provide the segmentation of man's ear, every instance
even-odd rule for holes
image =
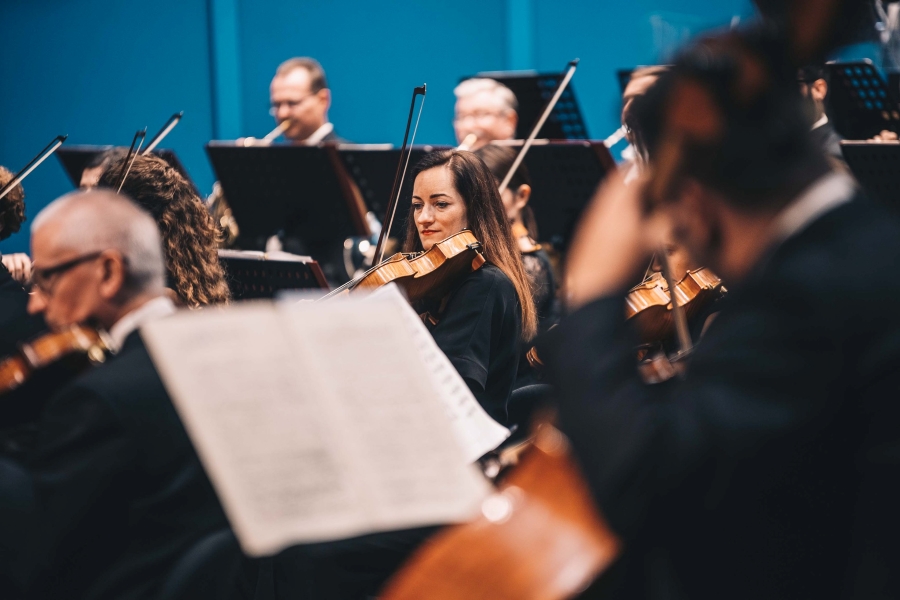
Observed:
[[[823,103],[828,92],[828,83],[823,79],[818,79],[810,86],[810,94],[813,100]]]
[[[520,210],[528,204],[533,189],[527,184],[522,184],[516,191],[514,199],[515,206],[517,210]]]
[[[321,102],[323,102],[327,111],[330,107],[331,103],[331,98],[330,89],[324,88],[320,90],[316,94],[319,98]]]
[[[115,250],[107,250],[102,253],[99,259],[102,272],[102,277],[99,287],[99,293],[101,297],[107,300],[111,300],[117,297],[125,287],[127,275],[127,270],[124,258],[121,253]]]

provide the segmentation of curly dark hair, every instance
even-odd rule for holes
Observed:
[[[221,234],[202,202],[186,179],[160,157],[139,155],[135,159],[121,191],[151,213],[160,228],[165,254],[169,283],[184,305],[191,307],[228,302],[230,295],[223,269],[218,259],[217,247]],[[118,189],[124,158],[108,163],[98,182],[99,186]]]
[[[19,231],[22,223],[26,220],[24,203],[25,193],[20,183],[14,187],[0,202],[0,240],[6,239],[11,235]],[[4,187],[6,184],[14,178],[14,174],[1,165],[0,168],[0,188]]]

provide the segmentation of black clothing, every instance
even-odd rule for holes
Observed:
[[[488,414],[501,424],[507,424],[507,403],[514,384],[518,362],[519,342],[521,335],[521,311],[514,285],[498,267],[488,263],[466,276],[449,294],[443,309],[433,306],[416,307],[422,312],[423,307],[440,320],[435,326],[426,319],[426,325],[438,345],[466,382],[473,394]]]
[[[837,160],[842,164],[846,164],[841,150],[840,143],[843,138],[839,135],[830,122],[828,122],[810,131],[810,136],[816,147],[821,148],[826,156]]]
[[[320,143],[330,142],[341,143],[349,143],[348,141],[341,137],[336,134],[333,128],[327,135],[323,137]]]
[[[21,285],[12,276],[6,267],[0,262],[0,359],[15,353],[19,344],[35,337],[46,329],[42,316],[29,316],[27,312],[28,295]]]
[[[560,311],[559,302],[557,296],[557,287],[551,263],[546,251],[539,247],[535,251],[523,253],[522,258],[524,268],[529,278],[532,296],[537,313],[538,321],[538,334],[544,333],[559,321]],[[527,358],[527,354],[533,345],[531,341],[520,343],[520,350],[515,389],[539,383],[543,380],[542,373],[532,367]]]
[[[900,262],[900,225],[882,209],[857,199],[825,214],[774,250],[740,286],[730,286],[728,299],[693,356],[686,379],[664,386],[642,386],[635,371],[632,331],[622,318],[622,298],[604,298],[584,307],[547,335],[539,347],[559,392],[559,415],[604,515],[635,552],[625,553],[622,597],[668,597],[651,590],[658,563],[671,574],[669,593],[690,598],[882,598],[900,596],[900,547],[897,543],[900,469],[900,313],[896,309],[900,281],[885,276]]]
[[[27,535],[10,546],[18,548],[17,561],[0,563],[0,575],[29,587],[28,598],[134,599],[151,597],[178,559],[206,534],[228,528],[224,513],[183,426],[137,332],[130,334],[119,354],[70,383],[48,402],[40,423],[38,445],[27,464],[33,486],[33,521]],[[0,507],[10,498],[28,497],[28,491],[0,489]],[[4,533],[20,525],[8,522],[11,513],[0,514],[0,530]]]

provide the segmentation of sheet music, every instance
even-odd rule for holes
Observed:
[[[473,462],[488,452],[495,449],[511,435],[510,431],[490,417],[471,392],[463,379],[437,345],[420,318],[405,299],[395,283],[379,288],[368,297],[372,299],[386,298],[398,304],[398,309],[403,315],[418,352],[428,367],[428,373],[453,425],[454,431],[470,462]]]
[[[154,362],[193,441],[244,550],[250,555],[267,555],[293,544],[351,537],[364,533],[465,520],[472,516],[488,487],[476,469],[470,465],[437,398],[438,393],[410,334],[400,305],[388,298],[377,302],[346,301],[285,306],[257,303],[212,310],[184,312],[145,326],[141,332]]]

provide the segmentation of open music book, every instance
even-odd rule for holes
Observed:
[[[468,520],[489,488],[472,461],[476,452],[482,453],[498,445],[509,433],[484,414],[454,369],[433,342],[398,291],[387,290],[375,297],[293,305],[262,302],[202,311],[186,311],[143,327],[141,332],[155,364],[192,439],[245,552],[252,555],[268,555],[293,544],[338,539],[372,532]],[[488,419],[484,422],[468,400]]]

